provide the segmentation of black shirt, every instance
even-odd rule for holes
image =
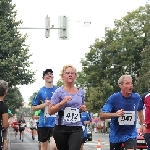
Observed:
[[[2,124],[2,116],[4,113],[8,113],[8,108],[4,103],[3,101],[0,101],[0,131],[3,129]]]

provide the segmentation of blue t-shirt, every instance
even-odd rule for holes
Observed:
[[[33,98],[32,103],[33,106],[36,106],[40,104],[45,102],[46,98],[48,98],[48,100],[51,100],[51,98],[54,92],[57,88],[56,86],[53,86],[53,88],[46,88],[45,86],[41,88],[36,96]],[[44,115],[44,109],[41,109],[41,111],[39,121],[38,127],[54,127],[55,123],[55,118],[57,118],[53,115],[45,118]]]
[[[119,93],[115,93],[109,97],[102,109],[102,112],[110,113],[114,113],[121,109],[124,109],[124,111],[131,111],[135,112],[135,118],[134,125],[119,125],[118,118],[118,117],[111,118],[110,129],[110,134],[109,136],[110,142],[114,143],[118,143],[127,141],[130,138],[136,138],[137,136],[137,131],[136,126],[137,118],[136,111],[144,110],[143,109],[142,101],[139,94],[137,93],[132,93],[132,94],[129,98],[123,97],[121,92],[117,92]]]
[[[90,121],[91,123],[91,117],[89,116],[90,114],[86,111],[84,112],[82,112],[81,116],[81,120],[84,131],[84,137],[87,137],[87,125],[84,124],[84,121]]]

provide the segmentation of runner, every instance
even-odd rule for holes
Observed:
[[[54,93],[51,99],[51,103],[49,107],[49,113],[50,115],[54,114],[58,112],[55,123],[56,123],[55,127],[54,128],[54,139],[55,139],[58,150],[80,150],[81,144],[82,144],[83,136],[82,124],[80,116],[80,113],[85,110],[84,99],[84,92],[82,88],[79,88],[75,87],[74,83],[77,77],[77,72],[75,68],[71,65],[65,65],[62,70],[60,75],[64,83],[64,85],[57,89]]]
[[[90,115],[88,111],[87,110],[86,108],[84,112],[83,111],[81,115],[82,127],[84,134],[84,136],[80,150],[83,150],[84,143],[86,143],[87,139],[87,127],[89,123],[90,125],[91,120],[92,120]]]
[[[136,148],[136,139],[138,134],[136,129],[137,117],[139,117],[139,121],[141,125],[140,132],[144,135],[146,130],[144,121],[143,108],[142,101],[139,94],[132,91],[133,89],[133,84],[131,75],[123,75],[119,78],[118,82],[118,86],[119,84],[120,91],[111,95],[106,102],[101,110],[100,114],[100,118],[103,119],[111,119],[110,128],[109,140],[110,142],[110,150],[121,150],[122,148],[122,143],[124,143],[125,149],[130,150],[135,150]]]
[[[30,128],[32,132],[31,131],[32,135],[32,138],[34,141],[36,133],[37,122],[36,124],[37,120],[33,118],[35,117],[33,116],[31,120],[30,118]]]
[[[12,128],[14,129],[15,135],[15,139],[17,139],[18,132],[19,128],[19,125],[17,119],[16,117],[12,123]]]
[[[37,128],[38,140],[38,144],[39,150],[41,150],[40,137],[38,131],[39,133],[38,127],[40,114],[41,112],[41,110],[37,110],[36,112],[35,110],[34,119],[38,120],[37,121]]]
[[[55,116],[50,116],[48,113],[48,106],[50,105],[50,101],[54,91],[55,91],[57,87],[53,85],[53,73],[52,69],[45,69],[47,70],[43,71],[43,79],[45,82],[45,86],[40,89],[37,95],[37,96],[34,97],[32,101],[32,107],[33,111],[40,110],[41,110],[38,127],[38,133],[39,139],[41,143],[41,150],[45,150],[50,149],[50,147],[49,140],[50,140],[52,144],[52,149],[55,150],[57,149],[56,146],[55,142],[52,136],[53,132],[53,130],[55,123]],[[51,136],[51,140],[50,139]]]
[[[20,137],[20,141],[21,139],[23,143],[24,137],[24,132],[26,123],[23,116],[22,115],[19,121],[18,120],[19,127]]]

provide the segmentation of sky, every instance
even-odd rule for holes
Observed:
[[[85,54],[89,52],[89,46],[94,44],[96,38],[103,39],[105,32],[105,27],[113,28],[115,18],[119,20],[127,14],[127,12],[131,12],[141,6],[144,6],[148,0],[12,0],[12,4],[16,4],[15,10],[17,11],[16,21],[21,20],[24,22],[19,27],[41,28],[45,28],[45,17],[48,15],[50,18],[50,26],[54,25],[54,29],[58,27],[58,16],[68,16],[69,32],[69,40],[59,40],[58,35],[58,30],[56,29],[50,30],[50,38],[45,38],[45,29],[18,29],[22,35],[27,34],[26,44],[30,46],[29,49],[29,53],[33,55],[29,60],[34,62],[29,69],[36,71],[35,78],[36,78],[36,82],[30,85],[22,85],[18,86],[25,101],[28,101],[29,97],[35,92],[39,90],[44,85],[44,81],[42,79],[42,72],[46,69],[52,68],[54,72],[54,85],[60,78],[59,74],[65,64],[71,64],[77,68],[77,72],[82,70],[82,66],[80,62],[82,58],[85,58]],[[91,23],[89,27],[85,27],[83,23],[89,20]]]

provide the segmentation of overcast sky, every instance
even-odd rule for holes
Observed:
[[[109,27],[112,28],[115,19],[120,19],[128,13],[136,9],[140,6],[144,6],[148,0],[12,0],[13,4],[16,4],[15,10],[17,10],[17,15],[16,20],[22,20],[24,24],[21,24],[21,27],[36,27],[45,28],[45,17],[48,15],[50,18],[50,25],[54,25],[56,29],[58,26],[58,16],[62,16],[64,15],[68,17],[69,29],[69,40],[58,40],[58,30],[54,29],[50,31],[50,37],[45,39],[45,33],[44,29],[20,29],[20,31],[23,35],[27,32],[28,36],[26,44],[30,45],[30,53],[34,55],[29,59],[35,63],[29,68],[36,71],[37,69],[35,77],[37,79],[35,83],[31,85],[26,85],[20,86],[20,90],[26,102],[30,96],[36,91],[40,89],[44,84],[42,77],[42,73],[44,69],[52,68],[54,72],[54,85],[60,79],[59,74],[64,64],[71,64],[75,66],[79,72],[82,68],[80,62],[81,58],[84,58],[85,54],[89,52],[89,46],[94,44],[95,38],[103,39],[105,31],[105,27]],[[90,27],[84,27],[84,21],[91,21]]]

